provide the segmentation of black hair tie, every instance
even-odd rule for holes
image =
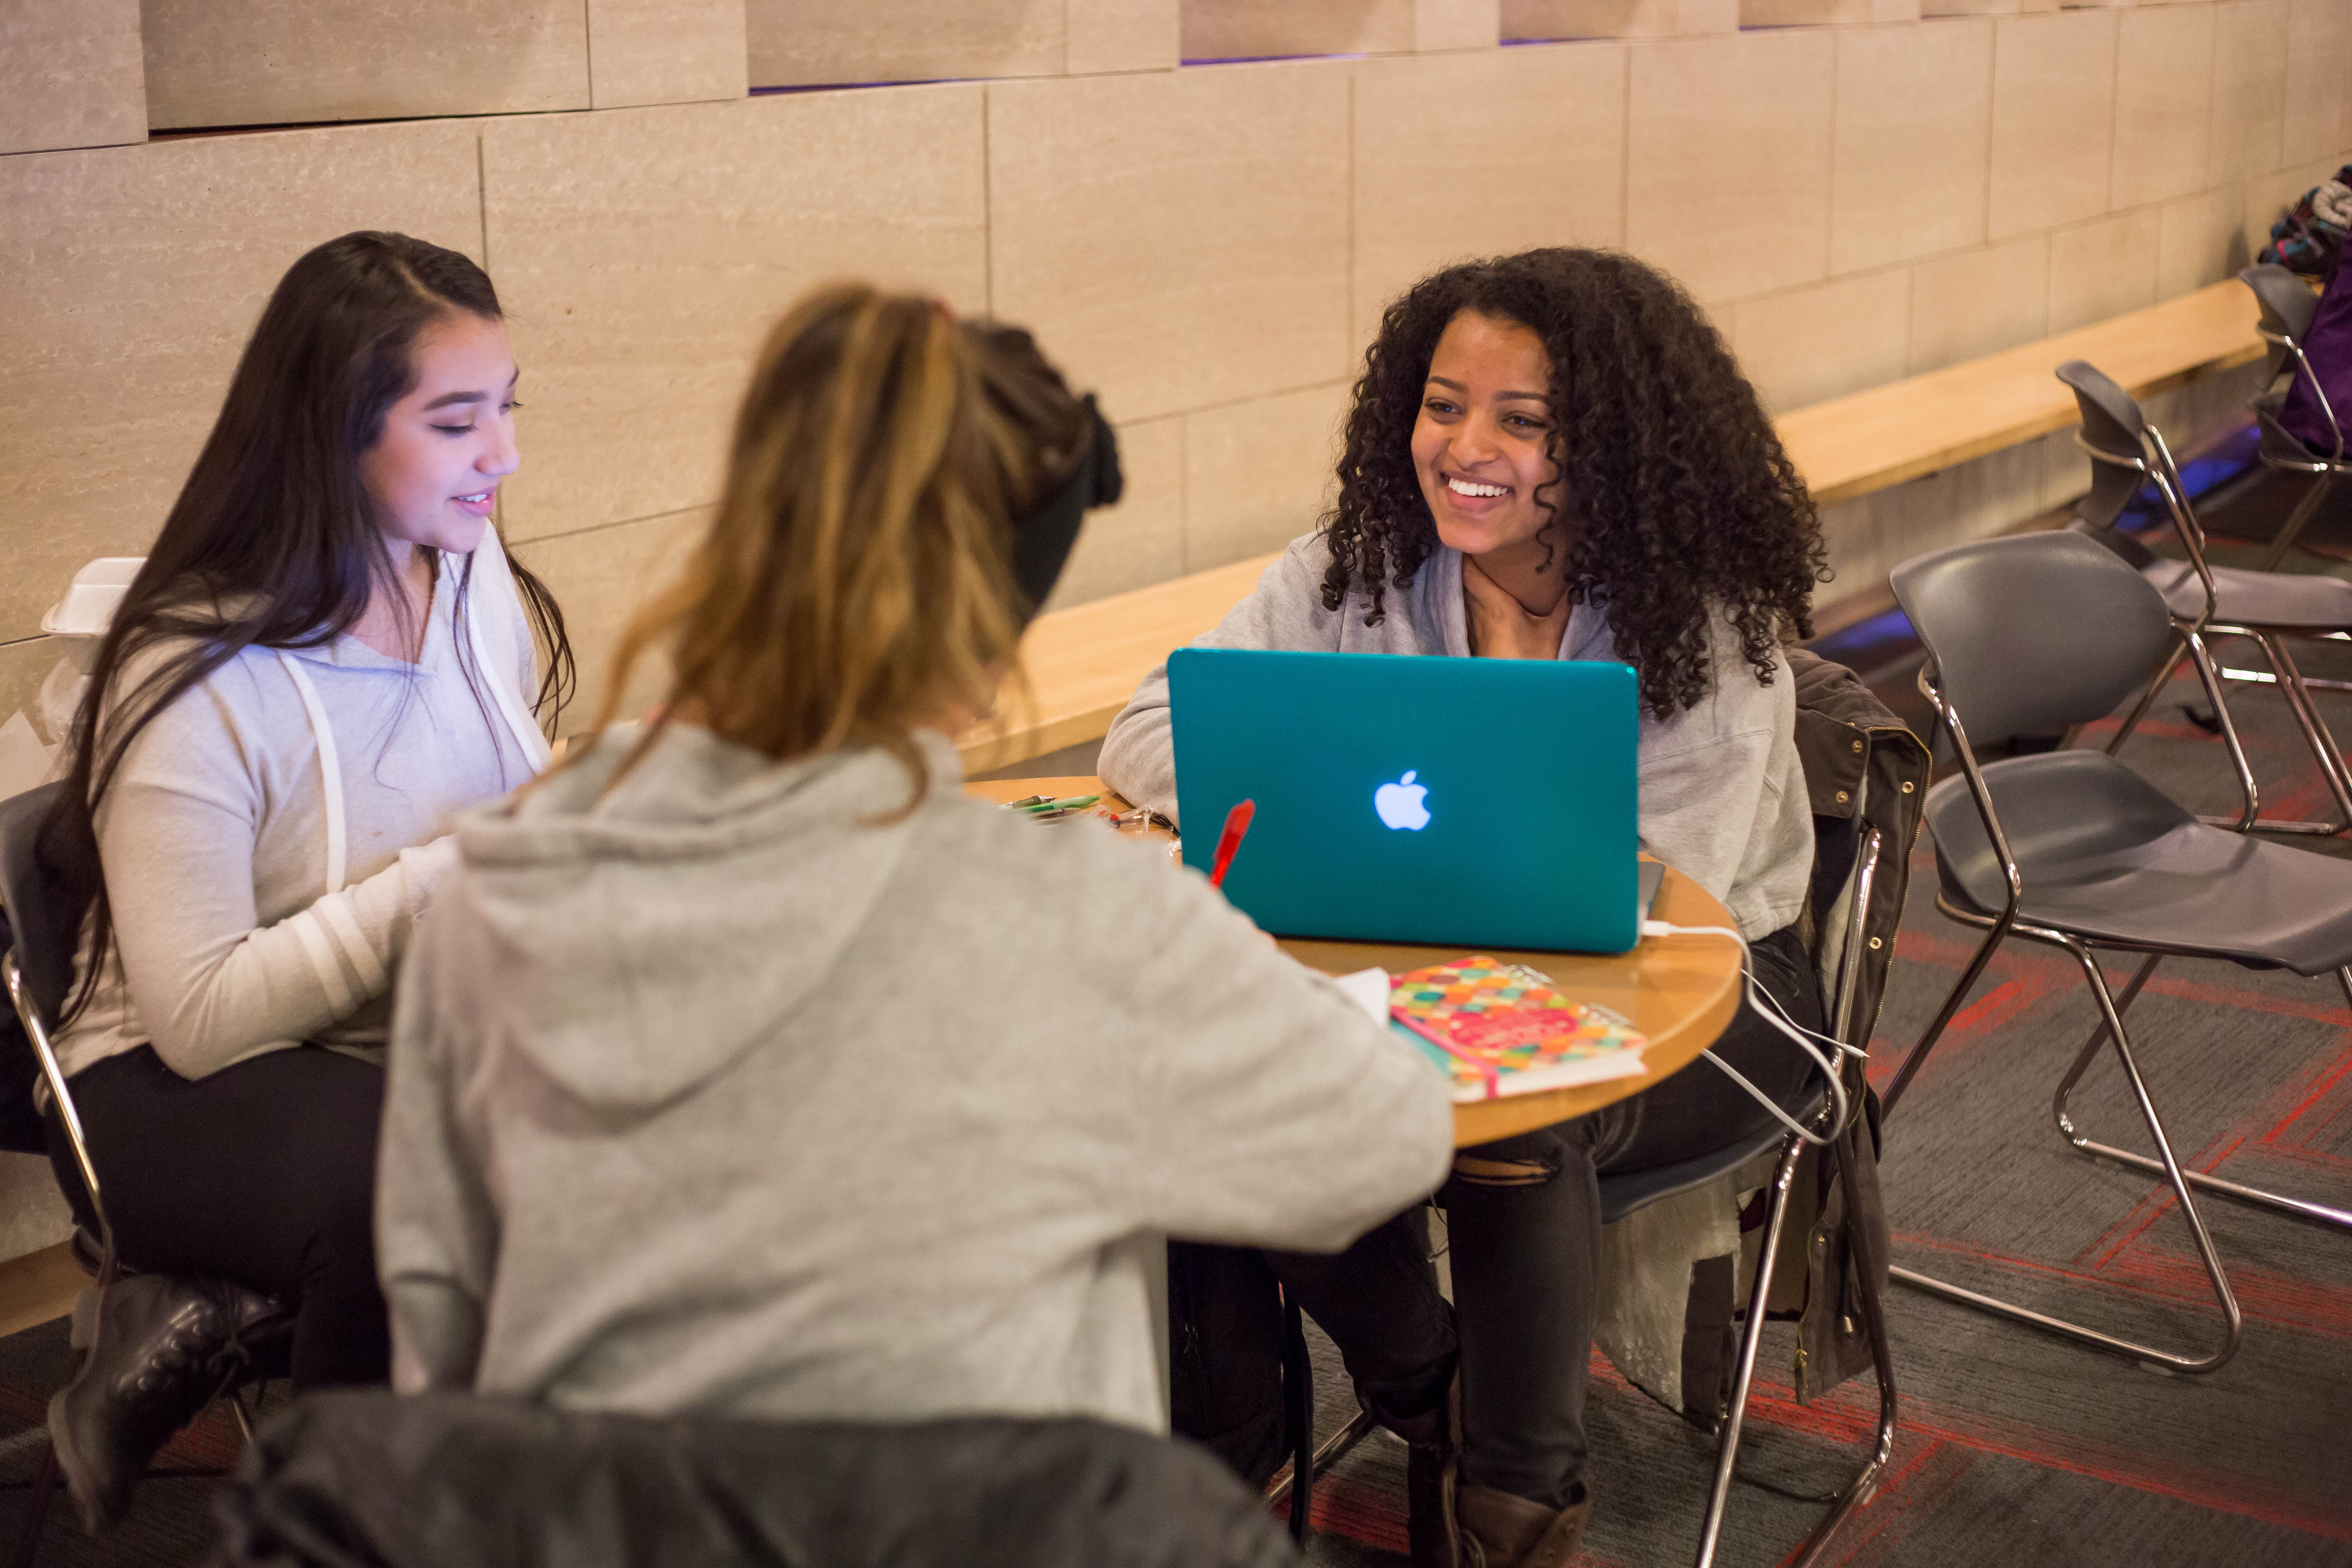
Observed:
[[[1101,416],[1091,393],[1082,399],[1088,424],[1087,437],[1073,471],[1055,491],[1013,523],[1011,566],[1014,582],[1025,600],[1024,619],[1033,616],[1050,595],[1068,559],[1087,510],[1117,503],[1124,489],[1115,430]]]

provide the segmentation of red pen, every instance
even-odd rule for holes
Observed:
[[[1214,855],[1209,880],[1213,887],[1221,887],[1236,852],[1252,822],[1255,812],[1255,799],[1244,799],[1231,808],[1225,820]]]

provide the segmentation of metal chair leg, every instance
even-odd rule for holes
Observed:
[[[2333,484],[2335,474],[2332,469],[2318,476],[2279,531],[2258,569],[2264,572],[2273,571],[2298,537],[2305,524],[2315,512]]]
[[[2116,754],[2170,682],[2181,660],[2189,652],[2189,643],[2177,634],[2169,657],[2142,693],[2141,697],[2105,750],[2109,756]]]
[[[2185,630],[2180,634],[2209,701],[2212,704],[2231,763],[2241,785],[2243,807],[2235,824],[2221,818],[2209,819],[2218,826],[2233,826],[2238,831],[2247,831],[2258,826],[2261,796],[2224,696],[2221,683],[2201,634]],[[2260,824],[2263,826],[2284,831],[2305,830],[2301,825]]]
[[[1312,1371],[1305,1338],[1303,1314],[1297,1303],[1285,1292],[1284,1396],[1286,1419],[1292,1443],[1292,1478],[1286,1495],[1289,1500],[1289,1531],[1294,1542],[1303,1546],[1309,1532],[1314,1466]]]
[[[2059,1085],[2052,1107],[2058,1130],[2072,1146],[2084,1152],[2161,1176],[2168,1173],[2165,1166],[2150,1157],[2093,1141],[2078,1130],[2070,1115],[2070,1096],[2109,1033],[2104,1022],[2095,1030]],[[2342,1228],[2352,1229],[2352,1211],[2276,1194],[2190,1169],[2180,1172],[2189,1184],[2246,1202]],[[2161,954],[2149,954],[2116,1003],[2118,1016],[2127,1010],[2160,961]],[[2352,984],[2339,969],[2338,977],[2352,995]]]
[[[1880,1394],[1879,1419],[1871,1456],[1790,1564],[1788,1568],[1808,1568],[1818,1561],[1847,1521],[1872,1500],[1892,1458],[1897,1422],[1898,1394],[1883,1303],[1869,1292],[1863,1292],[1856,1303],[1870,1334],[1874,1368]],[[1852,1171],[1843,1172],[1850,1216],[1854,1216],[1857,1237],[1869,1234],[1859,1223],[1859,1188]],[[1874,1265],[1866,1259],[1863,1265],[1866,1271]]]
[[[2216,1371],[2233,1356],[2242,1338],[2242,1316],[2205,1224],[2195,1207],[2189,1185],[2175,1157],[2157,1108],[2133,1058],[2119,1010],[2093,954],[2082,942],[2061,932],[2033,929],[2031,935],[2066,949],[2077,961],[2099,1006],[2104,1022],[2161,1158],[2163,1169],[2193,1236],[2227,1324],[2221,1349],[2201,1359],[2175,1354],[2051,1316],[1905,1268],[1891,1268],[1890,1275],[1916,1287],[2102,1350],[2132,1357],[2157,1370],[2197,1374]],[[2352,994],[2352,976],[2344,976],[2348,994]]]
[[[242,1445],[247,1449],[253,1447],[256,1442],[255,1426],[241,1391],[230,1388],[223,1397],[230,1409],[233,1420],[239,1433]]]
[[[1906,1056],[1894,1079],[1881,1096],[1882,1117],[1891,1119],[1895,1106],[1966,997],[2007,932],[1998,922],[1990,931],[1951,988],[1940,1010],[1917,1042]]]
[[[1711,1568],[1718,1542],[1735,1471],[1738,1450],[1769,1301],[1770,1285],[1789,1193],[1805,1144],[1801,1139],[1791,1136],[1773,1181],[1755,1279],[1748,1300],[1748,1321],[1741,1341],[1732,1398],[1725,1418],[1714,1480],[1705,1518],[1695,1568]]]
[[[1375,1428],[1375,1422],[1370,1413],[1360,1410],[1341,1429],[1324,1440],[1312,1453],[1309,1472],[1311,1478],[1319,1479]],[[1297,1472],[1297,1462],[1294,1455],[1289,1470],[1267,1493],[1268,1503],[1276,1506],[1283,1504],[1291,1494]]]
[[[60,1468],[54,1447],[45,1452],[42,1465],[32,1484],[26,1514],[20,1524],[16,1543],[10,1557],[11,1568],[32,1568],[42,1528],[60,1475]]]
[[[2271,663],[2308,746],[2327,784],[2342,819],[2336,831],[2352,827],[2352,773],[2347,773],[2343,755],[2318,710],[2308,688],[2283,637],[2275,632],[2264,632],[2256,637]]]

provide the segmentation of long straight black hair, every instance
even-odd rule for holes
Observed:
[[[240,359],[217,420],[103,640],[72,727],[67,786],[42,829],[40,857],[71,914],[89,922],[89,963],[64,1016],[78,1016],[94,992],[114,934],[93,823],[130,745],[159,713],[247,647],[320,647],[351,630],[379,589],[394,590],[396,575],[377,510],[360,479],[360,459],[380,438],[389,408],[415,386],[413,348],[425,328],[457,312],[496,322],[503,314],[488,277],[466,256],[404,235],[363,230],[322,244],[296,260],[274,291]],[[573,662],[559,605],[543,584],[511,556],[508,563],[536,634],[550,655],[533,708],[549,726],[574,687]],[[463,630],[474,562],[467,557],[455,600],[457,658],[478,704],[484,700]],[[169,644],[131,689],[116,689],[134,659]],[[393,595],[405,620],[407,599]]]

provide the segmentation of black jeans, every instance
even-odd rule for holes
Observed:
[[[389,1326],[373,1247],[373,1194],[385,1080],[381,1068],[313,1045],[259,1056],[195,1080],[181,1078],[147,1046],[93,1064],[70,1080],[122,1262],[144,1272],[214,1274],[293,1302],[297,1311],[289,1369],[296,1388],[381,1384],[389,1376]],[[68,1142],[54,1113],[47,1119],[52,1164],[84,1224],[94,1227]]]
[[[1681,1163],[1762,1130],[1773,1118],[1727,1076],[1702,1059],[1640,1094],[1584,1118],[1462,1152],[1439,1199],[1447,1209],[1454,1310],[1449,1316],[1440,1297],[1420,1206],[1382,1224],[1339,1255],[1269,1254],[1276,1274],[1339,1347],[1353,1379],[1385,1413],[1406,1416],[1433,1405],[1459,1362],[1463,1411],[1462,1479],[1560,1508],[1579,1494],[1588,1455],[1582,1415],[1601,1242],[1598,1177]],[[1786,1097],[1819,1068],[1746,1003],[1713,1049],[1767,1093]],[[1822,1010],[1818,982],[1792,927],[1752,944],[1754,978],[1800,1025],[1820,1030]]]

